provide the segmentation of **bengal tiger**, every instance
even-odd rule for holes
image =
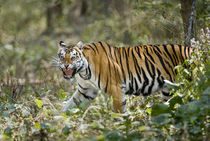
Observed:
[[[57,65],[63,73],[63,77],[71,82],[76,77],[77,84],[78,88],[72,96],[66,103],[63,108],[63,112],[80,104],[81,102],[88,103],[97,97],[99,88],[113,98],[113,110],[116,112],[122,113],[126,111],[126,95],[141,95],[146,96],[157,91],[162,91],[163,96],[170,96],[170,92],[166,85],[166,80],[173,82],[175,81],[176,72],[174,71],[174,67],[183,63],[185,59],[189,59],[191,56],[192,48],[186,46],[169,44],[167,45],[145,45],[141,46],[119,47],[115,47],[105,42],[97,42],[84,44],[80,42],[76,45],[67,45],[62,41],[60,41],[58,52]]]

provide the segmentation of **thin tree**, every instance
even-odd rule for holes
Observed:
[[[183,22],[183,26],[185,35],[185,44],[189,46],[190,44],[190,38],[194,36],[194,33],[192,34],[194,26],[193,27],[194,19],[194,12],[196,1],[197,0],[180,0],[181,6],[181,13]]]

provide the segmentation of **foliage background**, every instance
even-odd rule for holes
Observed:
[[[187,70],[181,66],[177,67],[178,72],[177,81],[178,86],[172,86],[175,92],[175,96],[169,105],[163,104],[158,95],[147,97],[128,97],[128,111],[124,114],[119,114],[113,113],[110,107],[110,99],[106,97],[103,93],[85,110],[81,110],[80,107],[72,109],[70,113],[66,114],[61,113],[62,102],[67,100],[77,88],[72,84],[68,83],[63,79],[60,71],[53,66],[51,61],[53,56],[56,56],[58,41],[63,40],[69,44],[74,44],[81,40],[84,42],[105,41],[116,46],[122,46],[143,44],[184,43],[184,33],[183,24],[180,12],[180,2],[176,0],[117,0],[113,1],[109,0],[79,0],[42,0],[38,1],[34,0],[20,0],[16,1],[12,0],[0,0],[0,115],[0,140],[92,140],[137,140],[141,139],[146,140],[207,140],[209,137],[209,84],[209,72],[210,68],[208,54],[209,56],[209,31],[199,32],[201,28],[205,28],[209,26],[209,3],[205,0],[197,0],[194,36],[200,43],[194,42],[193,46],[199,49],[204,48],[205,50],[194,55],[198,58],[197,66],[193,66],[192,60],[187,62],[191,64],[191,70]],[[193,81],[189,81],[189,76],[193,77]]]

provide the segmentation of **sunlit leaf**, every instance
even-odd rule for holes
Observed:
[[[38,129],[39,131],[41,128],[41,127],[39,123],[40,122],[36,122],[34,125],[34,127]]]
[[[35,102],[40,109],[42,108],[43,104],[44,104],[42,100],[35,99]]]
[[[63,89],[59,89],[58,97],[61,99],[65,98],[66,94]]]

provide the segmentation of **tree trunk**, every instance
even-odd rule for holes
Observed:
[[[54,31],[55,26],[57,26],[53,23],[57,23],[54,21],[57,21],[62,15],[62,0],[61,0],[56,3],[52,5],[49,5],[47,8],[46,13],[47,23],[47,27],[45,33],[48,34]]]
[[[188,31],[189,23],[190,15],[191,13],[193,0],[180,0],[181,6],[181,14],[183,22],[183,26],[185,35],[185,39]]]
[[[88,3],[87,5],[87,0],[82,0],[81,11],[80,10],[80,15],[83,16],[87,13]]]
[[[111,8],[109,8],[111,4],[111,0],[103,0],[104,8],[104,14],[106,17],[110,15],[109,10]]]

